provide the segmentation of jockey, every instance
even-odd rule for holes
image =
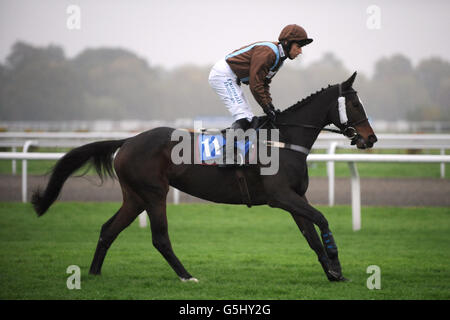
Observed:
[[[249,128],[254,117],[249,104],[240,86],[241,83],[248,84],[255,99],[272,121],[275,120],[276,111],[272,103],[269,87],[272,78],[277,72],[283,64],[287,57],[292,60],[302,53],[302,47],[312,42],[313,39],[308,38],[306,31],[300,26],[293,24],[285,26],[280,34],[277,42],[259,42],[248,45],[229,54],[223,59],[219,60],[213,67],[209,75],[209,82],[212,87],[220,97],[234,118],[234,122],[231,127],[233,129],[241,129],[245,130]]]

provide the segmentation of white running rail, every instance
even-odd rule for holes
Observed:
[[[336,162],[348,162],[351,173],[351,185],[352,207],[352,218],[353,230],[357,231],[361,229],[361,207],[360,180],[356,165],[357,162],[390,162],[413,163],[450,163],[450,155],[404,155],[382,154],[310,154],[306,161],[325,162],[333,161]],[[29,160],[56,160],[64,156],[64,153],[41,153],[19,152],[0,152],[0,160],[20,160],[24,161]],[[27,189],[27,182],[26,178],[27,174],[25,165],[22,175],[22,198],[23,202],[27,201],[26,191]],[[147,224],[145,213],[141,213],[139,217],[140,226],[145,227]],[[179,195],[177,190],[174,194],[175,203],[178,203]],[[33,145],[30,141],[29,145]]]

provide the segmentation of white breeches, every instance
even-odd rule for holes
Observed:
[[[250,122],[253,116],[250,105],[241,88],[237,83],[237,77],[231,69],[226,61],[224,59],[217,62],[213,67],[209,75],[209,82],[211,86],[219,96],[226,106],[233,117],[235,121],[246,117]]]

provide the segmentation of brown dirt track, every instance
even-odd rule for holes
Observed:
[[[437,206],[446,207],[450,206],[450,179],[419,178],[421,179],[412,178],[395,179],[389,178],[363,178],[361,182],[361,197],[362,205],[381,206]],[[65,183],[59,201],[121,201],[121,193],[118,181],[109,180],[99,187],[99,180],[94,177],[71,178]],[[21,201],[21,176],[0,175],[0,201]],[[310,184],[307,196],[312,204],[328,205],[328,178],[310,178]],[[335,199],[336,204],[351,204],[350,183],[350,178],[336,178],[335,187],[336,192]],[[28,176],[28,199],[32,191],[39,186],[44,187],[47,180],[47,177]],[[180,202],[206,202],[181,192]],[[168,197],[168,203],[173,201],[172,189]]]

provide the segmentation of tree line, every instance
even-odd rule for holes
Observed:
[[[228,116],[229,113],[208,84],[208,76],[211,66],[186,65],[169,70],[159,66],[152,66],[146,60],[127,50],[114,48],[87,49],[71,59],[66,58],[63,48],[55,45],[38,47],[22,42],[18,42],[13,45],[4,64],[0,64],[0,120],[37,120],[46,121],[69,120],[129,119],[152,120],[172,120],[176,118],[194,118],[200,116]],[[408,57],[399,54],[378,59],[371,78],[359,72],[355,85],[370,117],[376,120],[450,120],[450,63],[438,57],[423,59],[414,67]],[[355,70],[350,69],[331,53],[327,53],[321,59],[307,66],[283,66],[270,85],[275,107],[284,109],[321,88],[344,81]],[[262,114],[262,110],[253,99],[248,89],[244,86],[255,114]]]

